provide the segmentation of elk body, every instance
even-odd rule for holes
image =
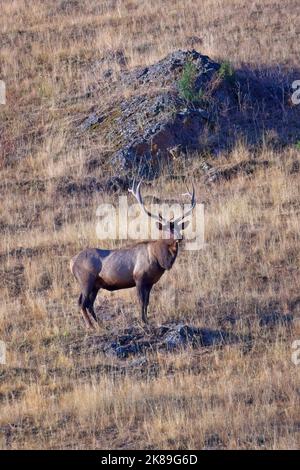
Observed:
[[[141,309],[142,320],[147,323],[147,311],[150,293],[153,286],[161,277],[165,271],[171,269],[176,259],[178,251],[178,242],[182,239],[181,232],[187,225],[183,220],[187,215],[191,213],[196,203],[194,189],[191,198],[191,206],[185,214],[175,220],[168,221],[160,215],[153,214],[146,209],[141,196],[139,183],[136,188],[133,187],[130,191],[135,197],[146,214],[155,219],[158,228],[166,233],[167,238],[151,241],[144,241],[125,248],[109,250],[95,248],[83,250],[71,260],[70,265],[71,271],[80,285],[81,292],[78,303],[81,308],[86,325],[93,328],[92,318],[97,321],[93,306],[97,295],[100,289],[111,291],[136,287]]]

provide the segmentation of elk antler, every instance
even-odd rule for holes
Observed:
[[[187,187],[188,192],[181,195],[185,196],[188,195],[191,199],[191,206],[187,211],[183,213],[184,214],[176,219],[175,218],[174,224],[177,224],[181,222],[192,212],[196,205],[195,190],[194,185],[192,185],[193,190],[191,194]]]
[[[131,189],[128,189],[129,192],[132,193],[135,198],[138,202],[140,206],[146,214],[150,217],[151,217],[160,222],[164,221],[167,222],[165,220],[159,212],[159,215],[153,214],[148,210],[146,208],[142,199],[140,188],[142,181],[142,179],[137,185],[135,189],[135,181],[133,181],[133,184]]]
[[[135,181],[133,181],[132,189],[127,190],[132,193],[135,198],[138,202],[140,206],[143,210],[148,216],[153,218],[158,221],[168,225],[171,221],[173,226],[177,227],[179,223],[183,222],[186,217],[192,212],[196,205],[196,202],[194,185],[192,185],[192,194],[188,189],[188,192],[183,194],[184,196],[187,195],[191,198],[191,207],[187,211],[183,213],[183,215],[174,220],[168,221],[162,216],[160,212],[159,215],[153,214],[148,210],[146,208],[142,199],[140,188],[142,181],[142,179],[135,188]]]

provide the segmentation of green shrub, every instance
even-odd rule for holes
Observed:
[[[230,82],[234,81],[235,73],[235,72],[232,66],[228,61],[223,61],[225,62],[222,62],[218,73],[221,78],[226,80]]]
[[[197,68],[193,62],[187,62],[184,67],[181,79],[179,81],[179,91],[181,96],[189,103],[193,103],[200,100],[202,93],[202,89],[197,92],[195,88],[197,75]]]

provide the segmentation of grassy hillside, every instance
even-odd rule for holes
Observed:
[[[297,144],[281,149],[272,133],[267,134],[260,148],[250,149],[241,141],[230,154],[222,154],[217,161],[209,156],[206,161],[225,171],[249,161],[266,162],[249,175],[245,170],[213,184],[207,184],[196,155],[190,165],[179,165],[173,171],[193,179],[199,201],[205,203],[205,248],[197,252],[182,251],[174,267],[155,287],[150,302],[149,318],[156,324],[178,320],[206,328],[225,329],[238,335],[238,343],[219,348],[190,349],[174,354],[150,353],[140,362],[109,357],[88,347],[93,336],[108,334],[115,328],[123,329],[138,322],[138,307],[134,291],[99,294],[98,313],[103,322],[95,333],[86,332],[77,306],[78,288],[69,271],[69,258],[87,246],[119,246],[118,242],[98,241],[96,235],[96,207],[103,201],[117,201],[117,195],[86,190],[88,177],[100,178],[113,172],[104,157],[110,149],[102,143],[95,133],[78,134],[74,128],[94,106],[103,106],[111,99],[108,81],[99,78],[104,68],[110,68],[114,77],[124,68],[150,64],[176,49],[194,48],[218,61],[230,60],[234,67],[245,66],[275,74],[291,72],[297,67],[299,54],[296,38],[300,35],[300,6],[297,0],[258,0],[251,7],[246,0],[165,1],[109,0],[104,1],[50,0],[45,1],[5,0],[1,3],[0,30],[0,78],[7,83],[7,106],[0,105],[0,340],[7,342],[7,364],[0,366],[0,449],[25,448],[298,448],[300,440],[300,391],[299,368],[291,360],[293,340],[300,339],[299,255],[300,161]],[[164,174],[153,184],[151,191],[162,198],[174,197],[182,192],[182,181]],[[169,301],[170,283],[178,293],[176,306]],[[294,317],[293,325],[283,320],[287,314]],[[126,89],[121,88],[115,92],[126,96]],[[279,321],[272,320],[278,314]]]

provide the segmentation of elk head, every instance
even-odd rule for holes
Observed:
[[[191,214],[196,204],[196,202],[194,186],[192,186],[192,193],[189,191],[182,196],[188,195],[191,200],[191,205],[182,215],[175,219],[173,217],[169,220],[163,217],[161,213],[157,215],[152,213],[146,208],[142,198],[140,187],[142,180],[136,186],[134,181],[132,188],[128,190],[130,191],[138,202],[145,214],[152,218],[156,221],[156,225],[159,230],[165,232],[168,236],[167,238],[179,241],[183,239],[182,232],[186,229],[190,222],[184,220],[187,216]]]

